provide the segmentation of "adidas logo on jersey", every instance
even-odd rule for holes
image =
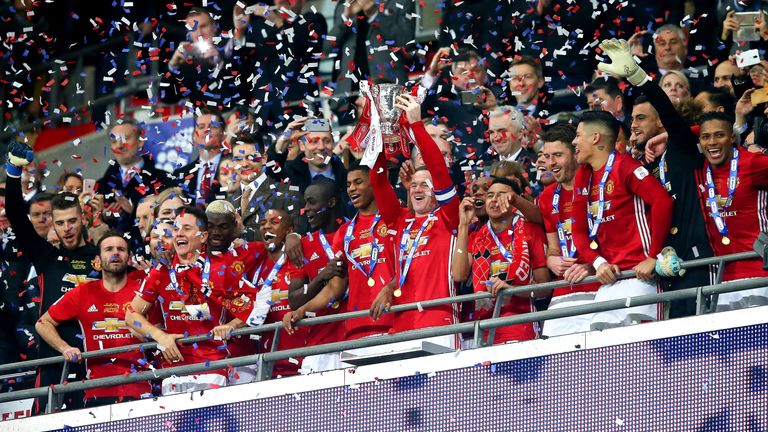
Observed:
[[[96,306],[92,304],[88,309],[87,312],[98,312],[98,310]]]
[[[310,260],[311,261],[315,260],[319,258],[318,254],[315,252],[311,255]]]

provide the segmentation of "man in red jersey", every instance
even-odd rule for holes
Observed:
[[[577,251],[572,237],[573,217],[573,181],[578,167],[572,142],[575,137],[575,133],[572,127],[567,125],[557,125],[543,134],[543,154],[547,164],[547,168],[556,182],[546,187],[539,197],[538,202],[544,224],[548,245],[547,266],[559,280],[567,276],[578,278],[595,273],[590,264],[577,264]],[[552,310],[567,307],[593,303],[599,284],[588,284],[572,285],[555,289],[548,309]],[[576,316],[549,320],[543,324],[542,334],[547,337],[579,332],[590,331],[593,313]]]
[[[180,365],[207,362],[226,358],[226,341],[233,330],[245,325],[258,326],[264,321],[268,307],[269,293],[263,289],[257,292],[249,282],[244,280],[221,259],[202,251],[208,235],[206,214],[201,210],[192,206],[178,208],[173,230],[174,260],[169,266],[158,266],[153,268],[128,309],[126,320],[129,327],[143,337],[155,340],[165,361],[171,365]],[[212,370],[198,375],[167,378],[163,380],[163,395],[200,390],[226,385],[226,372],[222,370]],[[145,317],[157,299],[165,317],[165,331],[150,323]],[[204,335],[212,332],[214,339],[187,345],[178,346],[176,340],[184,336]],[[235,317],[226,322],[226,312]]]
[[[760,231],[768,231],[768,156],[761,153],[752,153],[736,146],[733,130],[733,118],[726,114],[714,112],[703,115],[700,121],[700,145],[706,160],[699,177],[705,181],[699,185],[707,221],[707,231],[715,252],[718,256],[751,251],[755,240]],[[768,304],[768,288],[757,288],[751,290],[720,294],[717,303],[717,310],[728,310]],[[728,281],[767,276],[768,272],[763,270],[760,258],[727,263],[723,275],[723,281]]]
[[[208,229],[207,250],[213,256],[219,257],[244,279],[251,281],[258,268],[262,268],[267,256],[266,249],[263,242],[251,242],[247,243],[241,240],[237,240],[239,226],[236,210],[233,204],[224,200],[216,200],[207,205],[205,210],[208,222]],[[239,357],[258,353],[258,342],[249,336],[238,336],[228,341],[228,348],[231,357]],[[247,365],[234,368],[228,377],[229,385],[253,382],[256,378],[258,369],[256,365]],[[224,321],[228,321],[233,318],[228,312]]]
[[[495,178],[487,193],[486,210],[488,221],[470,236],[469,227],[475,216],[475,200],[471,197],[465,197],[460,206],[460,220],[456,245],[453,253],[452,270],[455,282],[465,282],[471,275],[474,292],[490,291],[494,296],[502,289],[550,281],[549,271],[546,267],[545,236],[540,226],[528,222],[518,210],[509,207],[508,203],[513,194],[523,193],[511,180]],[[535,311],[533,301],[541,292],[527,292],[504,298],[500,316],[511,316]],[[501,343],[534,339],[536,335],[533,322],[498,328],[493,342]],[[492,318],[493,304],[489,302],[477,302],[475,319]]]
[[[264,220],[260,223],[260,233],[265,242],[268,255],[264,265],[261,269],[257,284],[263,290],[268,290],[271,294],[270,307],[265,323],[281,322],[284,316],[291,311],[288,297],[291,279],[285,247],[285,240],[287,235],[293,232],[293,221],[287,211],[280,209],[271,209],[266,212]],[[301,328],[298,332],[281,334],[277,346],[273,349],[273,332],[263,334],[260,344],[261,351],[266,352],[305,347],[308,332],[308,328]],[[280,360],[275,362],[272,372],[273,377],[298,374],[302,361],[300,357],[299,359]]]
[[[79,284],[73,290],[69,291],[45,312],[35,326],[41,337],[54,349],[63,354],[67,361],[78,362],[83,360],[79,348],[69,345],[57,332],[58,323],[71,320],[78,321],[83,333],[86,352],[135,344],[141,342],[132,335],[124,320],[126,308],[130,303],[139,287],[139,282],[126,276],[130,257],[128,242],[118,233],[113,231],[105,234],[98,243],[99,253],[96,258],[96,266],[101,267],[102,279]],[[146,364],[143,353],[137,350],[111,356],[94,358],[86,361],[90,379],[127,375],[143,368]],[[150,385],[145,381],[87,390],[85,394],[85,406],[90,407],[110,404],[125,400],[136,400],[150,393]]]
[[[426,166],[414,172],[408,193],[408,197],[413,209],[413,215],[399,205],[395,192],[387,178],[385,154],[380,154],[371,172],[370,181],[383,220],[390,229],[396,232],[393,242],[396,259],[395,283],[383,288],[372,307],[373,314],[377,315],[391,304],[402,304],[447,297],[455,295],[454,281],[451,272],[451,260],[455,233],[458,226],[458,213],[459,201],[441,152],[421,122],[420,106],[414,96],[403,94],[396,98],[395,106],[405,112],[412,133]],[[403,312],[395,314],[392,332],[398,332],[457,323],[458,319],[458,304]],[[460,345],[457,336],[433,338],[436,343],[456,349]]]
[[[573,213],[574,223],[573,238],[579,255],[578,262],[592,265],[601,284],[595,298],[596,302],[647,294],[658,293],[658,288],[654,277],[656,257],[661,251],[670,226],[673,202],[662,185],[642,166],[628,155],[615,153],[615,142],[618,131],[618,124],[611,114],[603,111],[586,111],[582,115],[573,143],[576,150],[576,159],[581,165],[575,177]],[[660,319],[659,304],[597,313],[592,320],[591,329],[600,329]],[[638,278],[617,281],[617,275],[624,270],[635,270]],[[587,274],[567,274],[565,279],[572,283],[579,283]]]
[[[335,234],[339,228],[341,215],[340,199],[336,191],[336,184],[331,180],[322,176],[316,176],[304,192],[304,215],[308,220],[311,231],[302,238],[301,246],[303,251],[304,263],[300,268],[291,263],[287,265],[290,278],[289,295],[288,299],[291,310],[286,316],[301,307],[317,295],[332,278],[344,276],[345,267],[340,259],[336,259],[332,245]],[[311,346],[336,342],[342,339],[344,331],[343,321],[311,326],[307,328],[306,345]],[[302,370],[307,372],[330,370],[341,367],[338,354],[324,354],[306,357],[302,364]],[[344,302],[336,301],[331,307],[322,311],[319,315],[335,314],[340,310],[344,310]],[[287,319],[283,316],[283,323]]]
[[[386,225],[382,220],[370,186],[369,176],[370,172],[368,166],[358,165],[350,168],[347,178],[347,193],[358,212],[354,218],[340,226],[333,240],[333,249],[337,255],[341,253],[340,259],[343,269],[340,274],[332,277],[325,286],[314,298],[284,317],[285,328],[290,332],[294,331],[292,324],[312,313],[332,308],[342,300],[347,292],[346,312],[367,310],[385,285],[392,280],[393,270],[391,266],[393,250],[389,245]],[[368,317],[345,320],[343,340],[350,340],[387,333],[392,325],[392,315],[386,314],[376,321]],[[337,265],[332,262],[327,272],[336,271]],[[355,354],[361,355],[362,351],[356,349]]]

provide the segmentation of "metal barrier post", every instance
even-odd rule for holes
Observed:
[[[257,381],[261,381],[266,380],[271,378],[274,367],[274,362],[265,362],[262,356],[258,369]],[[279,343],[281,331],[281,327],[279,327],[274,330],[273,338],[270,349],[270,352],[274,352],[278,350]]]
[[[502,306],[507,295],[502,292],[497,293],[492,318],[498,318],[500,314]],[[483,346],[492,346],[495,338],[496,329],[494,328],[489,330],[487,339],[483,340],[482,345],[478,345],[478,347]]]
[[[702,292],[702,288],[698,286],[696,293],[696,316],[700,315],[704,313],[704,298]]]
[[[725,265],[724,261],[721,258],[718,262],[718,268],[715,281],[715,284],[719,284],[722,283]],[[708,313],[716,312],[716,309],[719,297],[719,294],[715,293],[710,298],[710,304],[708,309]]]

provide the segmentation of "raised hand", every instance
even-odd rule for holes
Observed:
[[[638,65],[633,56],[628,42],[620,39],[609,39],[601,42],[599,46],[605,55],[612,59],[610,64],[602,62],[598,64],[598,69],[602,71],[618,77],[625,78],[633,85],[638,86],[644,83],[649,78],[644,70]]]

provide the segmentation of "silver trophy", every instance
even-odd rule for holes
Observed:
[[[388,154],[393,153],[393,147],[396,148],[400,140],[400,130],[398,122],[401,115],[401,110],[395,106],[395,100],[403,91],[403,86],[398,84],[379,84],[372,87],[372,91],[373,99],[377,106],[381,121],[381,129],[382,139],[385,146],[385,149]]]

